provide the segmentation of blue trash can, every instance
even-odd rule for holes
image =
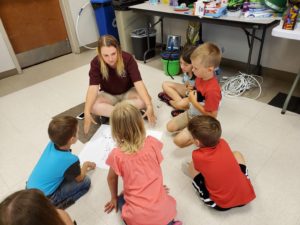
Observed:
[[[113,36],[119,40],[118,32],[114,10],[112,6],[112,0],[91,0],[91,4],[94,10],[95,15],[99,33],[100,36],[107,34],[113,35]]]

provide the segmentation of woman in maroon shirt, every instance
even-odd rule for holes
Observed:
[[[88,134],[91,122],[96,123],[91,114],[108,117],[110,117],[112,111],[116,103],[125,100],[129,102],[139,109],[146,109],[144,116],[146,116],[151,124],[155,124],[156,120],[151,99],[143,82],[136,62],[132,55],[122,51],[118,42],[112,35],[103,35],[98,42],[98,55],[91,61],[89,75],[90,79],[89,84],[84,111],[85,115],[84,126],[84,132]]]

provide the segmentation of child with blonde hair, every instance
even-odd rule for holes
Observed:
[[[170,132],[179,132],[174,138],[174,142],[177,146],[181,147],[185,147],[193,143],[193,140],[191,136],[186,127],[190,119],[198,115],[209,115],[215,117],[217,117],[219,106],[221,99],[221,90],[217,79],[215,75],[215,69],[219,66],[221,59],[221,52],[219,48],[215,44],[207,42],[197,47],[193,52],[191,56],[191,60],[193,68],[193,72],[196,77],[195,82],[195,86],[196,90],[190,91],[188,96],[189,102],[189,109],[183,113],[175,117],[167,123],[167,130]]]
[[[122,214],[122,218],[127,225],[163,225],[182,224],[178,221],[174,221],[176,214],[176,203],[175,199],[168,195],[168,190],[163,184],[163,179],[160,164],[163,159],[161,152],[163,145],[159,140],[151,136],[146,136],[144,122],[140,113],[133,105],[125,102],[121,102],[116,105],[112,113],[110,121],[112,130],[112,138],[116,141],[117,145],[109,155],[106,162],[110,167],[107,178],[108,184],[111,194],[111,200],[105,204],[105,212],[110,213],[113,209],[117,210],[120,209]],[[118,178],[120,175],[123,180],[123,193],[118,197]]]

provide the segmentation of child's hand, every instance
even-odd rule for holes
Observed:
[[[117,204],[117,200],[115,197],[114,199],[110,199],[112,200],[108,202],[105,204],[105,207],[104,212],[109,213],[110,213],[114,208],[116,212],[118,211]]]
[[[94,170],[96,168],[96,164],[94,162],[86,161],[85,163],[84,161],[83,167],[84,167],[88,170]]]
[[[189,91],[193,90],[194,88],[194,86],[189,83],[191,82],[187,81],[185,83],[186,90]]]
[[[194,89],[193,91],[190,91],[188,96],[189,100],[191,103],[196,102],[197,102],[197,93]]]
[[[165,185],[163,185],[164,188],[167,194],[169,193],[170,189]]]
[[[88,166],[89,171],[90,170],[94,170],[96,167],[96,163],[92,162],[87,162],[89,163]]]

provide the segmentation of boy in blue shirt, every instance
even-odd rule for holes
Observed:
[[[91,182],[89,177],[86,174],[88,170],[95,169],[96,164],[88,161],[83,163],[82,167],[80,167],[80,162],[78,157],[71,152],[70,146],[76,143],[78,134],[78,122],[74,117],[68,116],[54,118],[50,123],[48,129],[49,138],[51,140],[46,147],[39,160],[32,172],[27,182],[26,187],[28,189],[34,188],[42,191],[51,201],[56,207],[64,209],[71,205],[89,190]]]

